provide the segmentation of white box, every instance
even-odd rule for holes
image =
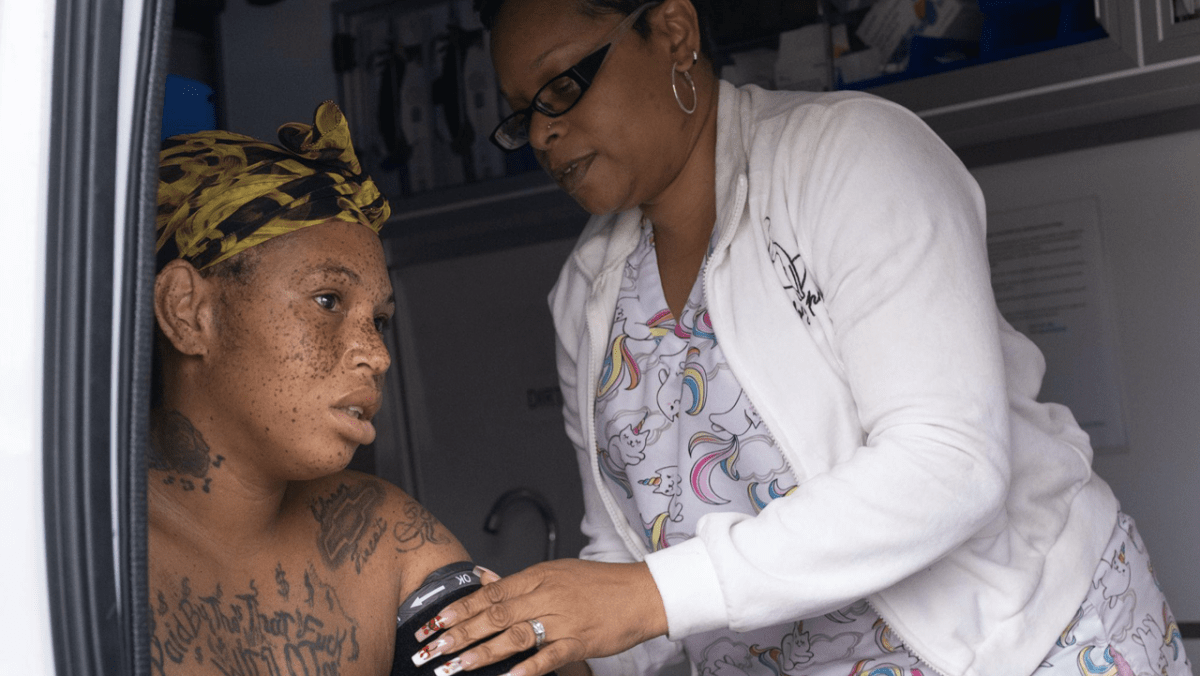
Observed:
[[[904,41],[914,35],[921,24],[922,19],[918,15],[914,4],[908,0],[882,0],[871,7],[857,29],[856,34],[864,43],[873,48],[887,61]]]

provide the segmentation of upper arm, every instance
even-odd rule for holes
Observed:
[[[337,572],[351,572],[368,580],[380,589],[395,590],[397,604],[418,587],[428,574],[447,564],[470,559],[469,555],[455,536],[425,508],[399,488],[377,477],[348,470],[326,478],[308,487],[307,506],[317,525],[317,551],[327,568]]]
[[[805,212],[801,222],[813,226],[806,234],[813,272],[823,292],[837,353],[842,362],[868,439],[937,431],[950,443],[973,449],[972,457],[993,464],[1005,474],[1008,425],[1004,370],[986,250],[986,218],[981,191],[953,153],[914,115],[883,101],[858,101],[837,109],[837,120],[815,150],[816,164],[823,169],[809,180],[801,197]]]
[[[450,563],[470,560],[470,555],[454,535],[426,508],[399,489],[390,485],[390,493],[388,515],[388,530],[379,546],[386,546],[391,550],[400,574],[400,583],[397,604],[419,588],[422,582],[430,573]]]

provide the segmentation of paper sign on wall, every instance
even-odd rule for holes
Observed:
[[[1048,366],[1038,400],[1066,404],[1080,425],[1090,436],[1097,453],[1125,451],[1128,443],[1123,417],[1115,330],[1103,267],[1103,256],[1096,202],[1090,198],[989,215],[987,238],[994,293],[1001,313],[1018,330],[1030,338],[1041,350]]]

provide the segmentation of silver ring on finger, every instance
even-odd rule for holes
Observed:
[[[542,647],[545,641],[546,635],[545,629],[542,623],[536,619],[526,620],[530,625],[535,635],[535,643],[534,648],[539,649]]]

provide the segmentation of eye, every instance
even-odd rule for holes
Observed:
[[[573,97],[578,93],[579,85],[571,78],[564,77],[556,80],[549,86],[549,92],[556,96],[564,99]]]
[[[336,311],[340,306],[340,298],[337,294],[331,293],[324,293],[315,296],[315,301],[324,309],[328,311]]]
[[[569,108],[580,97],[581,93],[579,86],[572,78],[562,77],[548,84],[541,92],[534,106],[542,113],[559,114]]]
[[[374,320],[375,328],[379,333],[383,333],[387,328],[390,324],[390,317],[383,315],[379,315]]]

